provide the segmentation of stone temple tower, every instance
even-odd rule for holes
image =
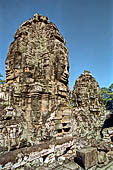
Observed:
[[[103,121],[105,117],[104,109],[101,97],[99,85],[95,78],[92,75],[90,71],[84,71],[75,82],[75,83],[72,95],[73,107],[73,116],[75,117],[75,121],[73,127],[76,129],[73,131],[76,138],[77,139],[78,137],[78,142],[81,138],[81,142],[82,141],[82,139],[87,147],[89,143],[96,143],[97,138],[100,138],[100,133],[103,123]]]
[[[25,122],[30,135],[36,136],[37,141],[44,140],[59,136],[60,137],[70,134],[71,128],[70,124],[71,118],[71,112],[69,106],[70,91],[68,83],[69,72],[68,51],[65,45],[65,40],[61,35],[56,25],[49,21],[47,17],[35,14],[33,18],[21,24],[19,29],[15,32],[14,40],[11,44],[9,48],[8,53],[6,60],[6,76],[7,90],[9,94],[9,105],[13,105],[17,111],[21,110]]]

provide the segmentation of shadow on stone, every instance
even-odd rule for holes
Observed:
[[[102,132],[104,128],[108,128],[113,127],[113,114],[110,114],[108,118],[105,120],[102,128],[100,132],[101,137],[103,138],[103,133]]]
[[[74,162],[80,166],[80,167],[85,168],[83,164],[80,160],[76,159],[78,158],[76,156],[74,159]]]

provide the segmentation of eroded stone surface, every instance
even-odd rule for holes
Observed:
[[[6,83],[0,86],[0,165],[0,169],[4,165],[3,169],[13,168],[14,169],[18,168],[37,169],[64,169],[69,170],[80,169],[82,168],[73,161],[76,154],[76,150],[88,146],[93,146],[99,149],[98,162],[103,167],[103,160],[108,157],[111,161],[113,153],[109,150],[113,150],[113,145],[111,139],[113,135],[113,129],[110,127],[106,129],[104,124],[107,117],[104,111],[104,108],[102,104],[99,86],[98,84],[89,71],[85,71],[78,79],[75,84],[72,97],[73,107],[71,111],[69,103],[70,97],[70,91],[68,82],[69,72],[68,51],[64,40],[55,24],[49,21],[47,17],[35,14],[34,17],[22,24],[15,34],[14,39],[10,46],[6,60]],[[88,167],[93,166],[91,170],[97,169],[95,163],[92,165],[93,160],[97,162],[97,157],[92,157],[92,162],[89,161],[92,151],[84,151],[85,159],[84,165]]]
[[[14,147],[18,148],[18,147],[26,145],[31,145],[39,143],[43,141],[50,140],[53,138],[61,138],[66,135],[71,134],[71,111],[69,105],[70,91],[68,83],[69,72],[68,51],[65,45],[65,41],[55,24],[49,21],[47,17],[36,14],[35,13],[34,17],[27,21],[22,24],[15,34],[14,39],[9,48],[8,53],[6,60],[6,91],[8,95],[7,98],[8,107],[3,111],[1,123],[2,125],[1,130],[1,134],[0,139],[2,147],[7,147],[10,149]],[[5,124],[6,118],[7,120]]]
[[[82,139],[81,141],[83,141],[83,144],[81,144],[81,147],[84,147],[84,145],[91,145],[91,143],[87,141],[89,141],[92,139],[97,140],[97,141],[101,138],[100,133],[105,117],[104,109],[102,103],[99,85],[98,84],[95,79],[89,71],[84,71],[84,73],[80,75],[78,79],[76,80],[73,92],[72,100],[73,102],[73,115],[75,119],[74,125],[73,126],[75,129],[75,131],[73,132],[77,139],[79,136],[79,140]],[[80,142],[79,145],[80,147]]]
[[[78,151],[77,152],[77,157],[78,161],[82,164],[83,168],[88,169],[96,165],[98,160],[98,158],[97,149],[95,148],[90,148],[92,147],[88,148],[85,148]]]
[[[7,164],[11,164],[10,168],[12,169],[16,168],[20,168],[22,164],[23,167],[26,163],[32,164],[32,163],[36,160],[40,162],[39,166],[46,164],[51,164],[57,160],[60,162],[61,162],[65,161],[65,157],[67,152],[66,153],[66,149],[73,146],[73,138],[71,137],[64,137],[66,138],[61,138],[63,139],[49,141],[45,143],[39,144],[35,146],[27,147],[25,147],[21,149],[17,149],[13,151],[9,151],[8,153],[4,153],[0,154],[0,166],[1,164],[4,168],[6,166],[7,168]],[[64,154],[65,152],[65,156]]]

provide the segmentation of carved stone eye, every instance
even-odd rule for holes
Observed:
[[[69,65],[67,68],[67,69],[69,73]]]
[[[62,65],[62,68],[65,69],[66,65]]]

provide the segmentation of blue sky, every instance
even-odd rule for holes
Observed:
[[[25,21],[32,17],[34,13],[38,13],[49,17],[50,21],[54,22],[57,26],[61,33],[64,37],[66,41],[66,45],[69,51],[70,74],[69,83],[72,90],[74,85],[75,81],[81,73],[85,70],[90,70],[98,82],[101,87],[105,86],[108,87],[113,81],[113,20],[113,0],[0,0],[0,72],[5,80],[5,61],[10,43],[13,41],[13,37],[20,24]]]

